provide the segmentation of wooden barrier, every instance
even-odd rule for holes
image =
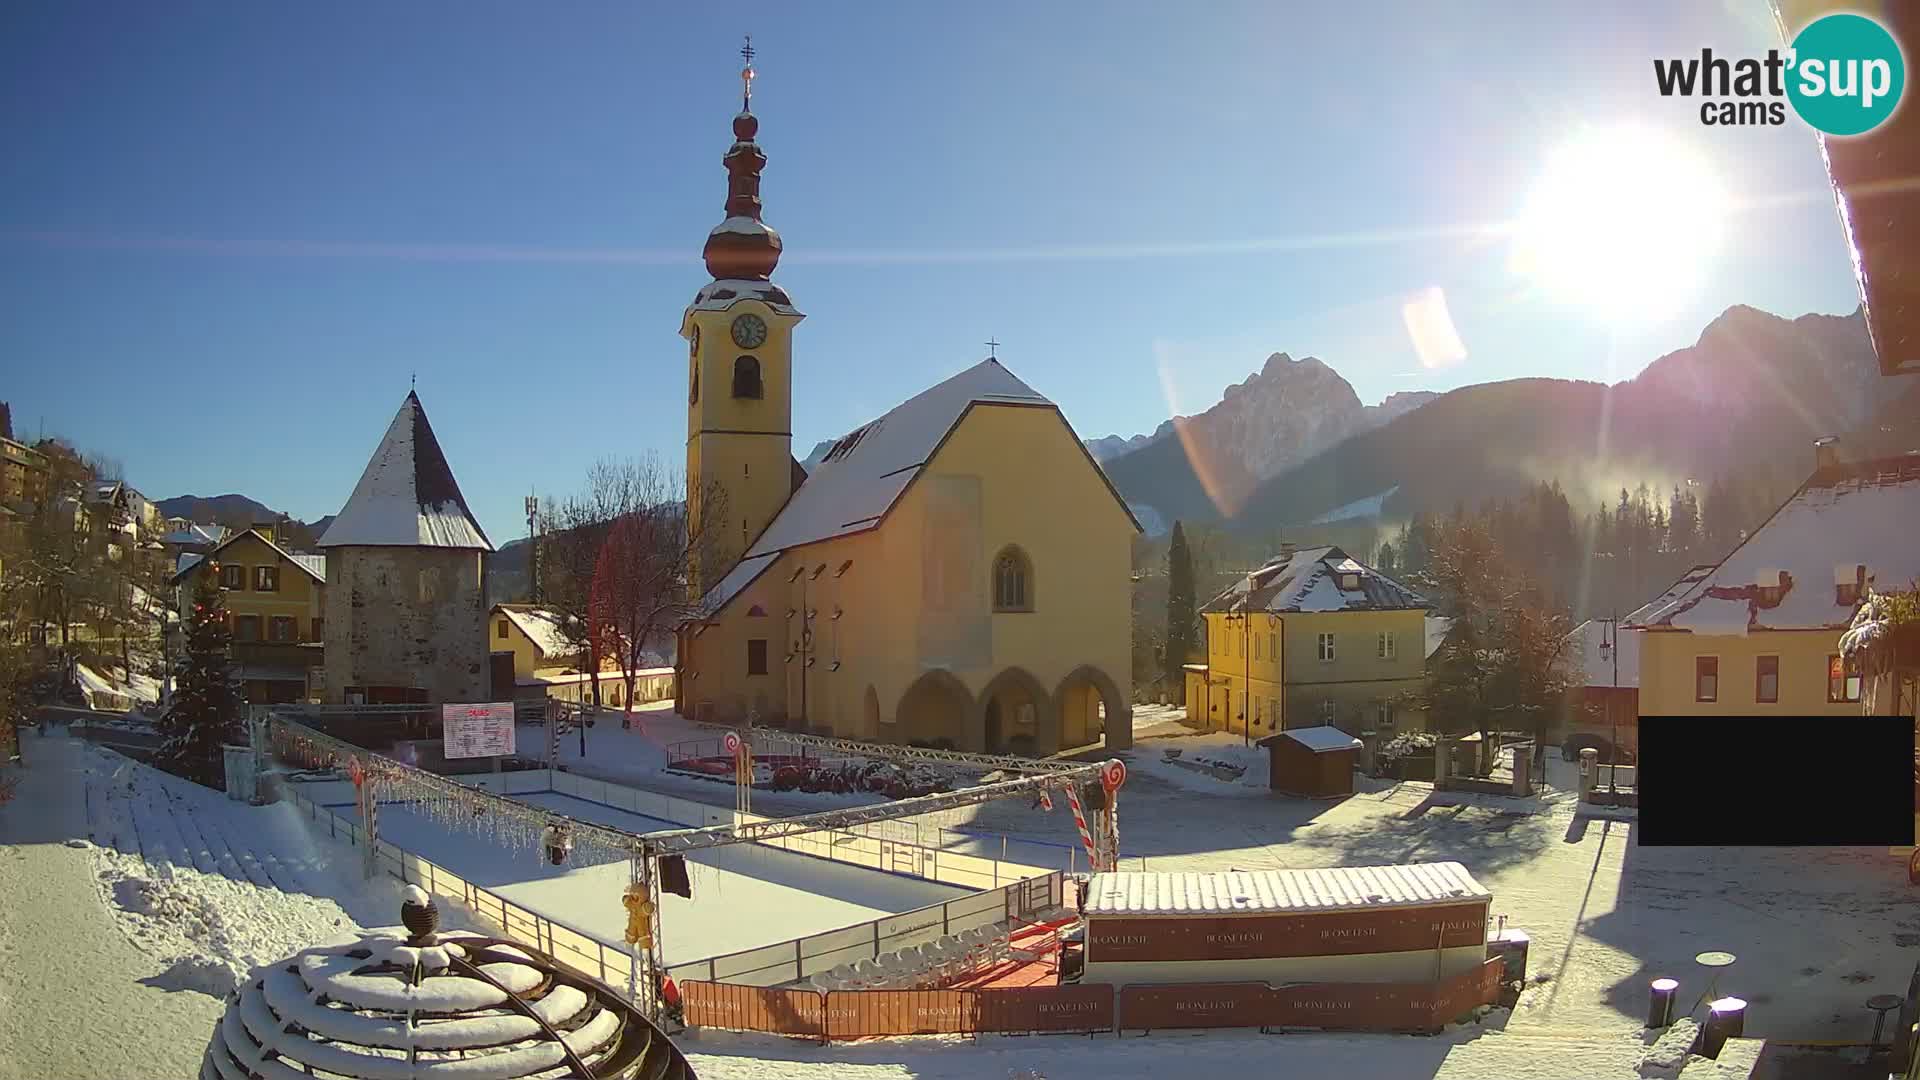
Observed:
[[[844,1039],[868,1037],[931,1034],[973,1034],[979,1030],[974,992],[961,990],[880,990],[876,991],[834,991],[826,995],[827,1027],[828,1037]]]
[[[982,990],[974,992],[977,1009],[976,1028],[980,1032],[1027,1033],[1097,1032],[1113,1030],[1115,1015],[1115,993],[1110,985],[1068,985],[1064,986]]]
[[[1323,983],[1275,987],[1262,983],[1178,984],[1124,987],[1119,991],[1117,1025],[1124,1029],[1243,1027],[1425,1032],[1436,1030],[1476,1008],[1496,1001],[1505,961],[1494,957],[1473,971],[1433,983]]]
[[[819,1039],[826,1037],[825,1002],[822,994],[812,991],[789,990],[724,983],[688,982],[679,984],[685,1021],[689,1027],[708,1027],[803,1036]]]

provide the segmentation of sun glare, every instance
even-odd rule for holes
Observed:
[[[1687,300],[1708,274],[1719,246],[1727,200],[1704,158],[1681,141],[1641,128],[1587,131],[1551,155],[1515,227],[1512,260],[1515,270],[1559,299],[1586,307],[1616,323],[1659,318]]]

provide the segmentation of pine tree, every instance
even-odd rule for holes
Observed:
[[[1182,523],[1175,521],[1168,550],[1168,590],[1164,669],[1168,684],[1185,694],[1183,667],[1195,644],[1196,605],[1193,561]]]
[[[188,621],[186,651],[176,669],[176,688],[172,702],[157,726],[164,740],[156,759],[160,767],[213,788],[224,788],[224,746],[238,727],[244,702],[240,685],[233,673],[229,653],[229,634],[217,581],[218,567],[213,565],[200,579]]]
[[[1391,575],[1397,572],[1396,554],[1395,549],[1391,541],[1382,541],[1376,555],[1376,566],[1382,573]]]

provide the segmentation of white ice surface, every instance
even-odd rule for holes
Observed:
[[[698,852],[687,859],[693,898],[661,894],[662,949],[668,963],[682,963],[796,938],[967,895],[965,890],[753,845],[737,845]],[[381,807],[377,825],[383,839],[423,856],[517,904],[613,943],[622,940],[627,916],[620,899],[631,875],[627,861],[554,867],[536,850],[503,851],[488,834],[447,827],[400,804]],[[520,796],[523,801],[581,819],[641,833],[684,827],[558,793]],[[350,805],[334,812],[351,816]]]

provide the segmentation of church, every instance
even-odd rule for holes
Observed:
[[[841,437],[809,473],[791,454],[795,339],[803,313],[772,277],[783,249],[779,234],[764,223],[759,180],[767,159],[757,143],[749,66],[728,152],[726,218],[709,234],[703,254],[711,278],[684,311],[680,332],[688,347],[687,487],[692,528],[704,553],[689,575],[700,615],[679,628],[678,707],[701,721],[763,724],[838,736],[984,752],[1044,755],[1105,739],[1109,750],[1131,745],[1131,548],[1140,526],[1055,404],[990,356]]]

